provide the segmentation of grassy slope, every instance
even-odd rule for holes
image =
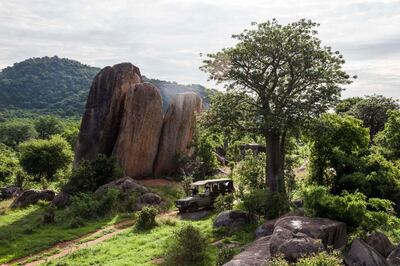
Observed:
[[[185,224],[190,223],[201,230],[201,231],[207,238],[210,244],[224,237],[213,234],[212,221],[213,216],[203,220],[190,222],[188,221],[177,221],[175,225],[162,224],[149,231],[139,232],[133,228],[127,232],[118,235],[102,243],[74,252],[67,256],[48,263],[45,265],[136,265],[154,265],[156,260],[163,257],[173,234],[177,230]],[[236,232],[232,236],[224,238],[224,243],[237,242],[244,244],[252,240],[254,227],[245,230]],[[213,261],[209,264],[214,266],[218,249],[213,245],[209,245],[209,250],[208,250]]]
[[[17,210],[6,210],[7,202],[9,205],[11,201],[1,202],[0,209],[2,213],[0,216],[0,264],[14,259],[23,257],[50,247],[57,242],[65,241],[73,239],[120,220],[120,216],[111,217],[87,222],[84,226],[77,228],[70,228],[67,222],[62,217],[62,211],[58,211],[56,218],[57,223],[53,224],[42,224],[43,204],[32,206],[25,209]]]

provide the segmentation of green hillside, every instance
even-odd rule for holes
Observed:
[[[4,69],[0,73],[0,112],[5,111],[19,114],[27,111],[44,114],[53,114],[63,116],[80,116],[83,112],[90,85],[94,77],[100,69],[79,63],[81,62],[55,56],[53,57],[31,58],[13,65]],[[145,80],[156,85],[160,90],[164,100],[164,109],[167,106],[170,98],[173,94],[189,91],[193,91],[205,98],[206,93],[204,87],[200,85],[181,85],[176,83],[153,79],[145,78]],[[205,99],[205,103],[209,102]]]

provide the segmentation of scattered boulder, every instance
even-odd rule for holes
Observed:
[[[246,246],[243,251],[238,254],[232,258],[232,260],[224,264],[224,266],[262,266],[266,265],[271,256],[270,251],[269,253],[270,247],[270,240],[271,236],[265,236],[267,237],[262,237]]]
[[[185,220],[194,220],[192,221],[200,220],[208,216],[212,213],[212,210],[200,210],[200,211],[184,213],[179,213],[178,215],[180,219]]]
[[[154,167],[154,172],[157,176],[174,174],[178,171],[179,163],[179,156],[190,156],[192,152],[191,144],[196,118],[196,114],[200,112],[202,107],[202,99],[195,93],[189,92],[175,95],[171,100],[171,101],[165,116],[163,122],[158,152]]]
[[[275,222],[276,224],[277,219],[272,219],[274,220],[269,220],[263,223],[262,225],[258,226],[255,232],[255,236],[257,240],[259,238],[261,237],[268,236],[272,235],[273,232],[275,227]]]
[[[142,79],[139,68],[129,63],[122,63],[113,66],[103,68],[95,77],[91,86],[86,105],[86,108],[83,117],[75,151],[75,164],[77,164],[82,160],[93,160],[97,154],[104,154],[108,156],[112,154],[119,132],[121,120],[121,114],[124,109],[125,94],[132,85],[137,83],[141,83]]]
[[[371,234],[370,234],[366,240],[366,243],[373,248],[384,257],[386,258],[393,251],[394,247],[394,246],[388,238],[387,236],[380,232],[375,232]]]
[[[271,237],[270,250],[271,255],[282,254],[288,262],[296,262],[300,258],[309,255],[315,254],[320,252],[324,250],[324,247],[320,241],[321,240],[314,239],[303,233],[295,233],[285,228],[277,226],[274,231]]]
[[[390,266],[396,266],[400,265],[400,245],[399,245],[391,252],[387,258],[387,261]]]
[[[23,208],[36,203],[40,200],[47,201],[51,201],[53,200],[55,196],[55,192],[48,190],[36,191],[38,190],[25,190],[21,195],[17,197],[11,205],[11,208]]]
[[[63,208],[69,205],[71,201],[71,195],[65,192],[60,192],[60,193],[56,195],[52,201],[52,205],[58,208]]]
[[[131,85],[126,94],[119,134],[113,152],[119,164],[127,175],[134,177],[142,177],[151,176],[153,169],[154,161],[157,154],[163,120],[162,99],[158,89],[149,83],[140,83]]]
[[[349,252],[345,258],[345,264],[348,266],[389,266],[389,265],[385,258],[374,249],[362,240],[357,239],[352,242]]]
[[[148,193],[149,191],[146,187],[138,183],[133,179],[130,177],[126,176],[113,181],[98,188],[95,193],[100,193],[108,189],[116,189],[122,192],[123,193],[134,193],[141,194]]]
[[[275,224],[275,228],[280,227],[285,228],[295,233],[300,232],[305,234],[310,237],[317,239],[320,239],[325,247],[331,246],[335,249],[341,248],[346,244],[347,240],[346,225],[345,223],[323,218],[314,218],[295,216],[286,216],[286,217],[279,218]]]
[[[242,211],[234,210],[228,210],[222,212],[218,214],[213,224],[214,227],[217,228],[225,227],[226,228],[232,229],[243,226],[252,222],[253,219],[252,219],[248,213]]]
[[[156,194],[151,192],[148,192],[138,197],[136,201],[135,210],[141,210],[143,207],[148,206],[162,206],[164,203],[159,195]]]
[[[21,188],[17,186],[8,186],[10,187],[0,188],[0,200],[11,199],[9,198],[17,197],[23,192]]]

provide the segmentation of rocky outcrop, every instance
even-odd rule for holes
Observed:
[[[378,232],[374,232],[367,237],[366,242],[367,244],[373,248],[385,258],[393,251],[394,247],[394,246],[388,238],[387,236],[386,236],[382,233]]]
[[[387,258],[387,261],[390,266],[396,266],[400,265],[400,245],[399,245],[391,252]]]
[[[277,226],[274,231],[271,237],[270,250],[271,255],[273,256],[281,253],[288,262],[296,262],[299,258],[310,255],[315,254],[324,250],[324,247],[320,241],[316,239],[312,238],[305,234],[299,232],[295,233],[283,227]]]
[[[345,223],[323,218],[314,218],[295,216],[287,216],[279,219],[275,224],[275,228],[280,227],[285,228],[295,233],[300,232],[305,234],[310,237],[317,239],[320,239],[325,247],[331,246],[335,249],[341,248],[346,244],[347,240],[346,225]]]
[[[19,196],[15,199],[11,205],[11,208],[23,208],[36,203],[40,200],[47,201],[51,201],[54,199],[55,195],[54,191],[48,190],[37,191],[35,190],[26,190]]]
[[[178,169],[179,156],[188,156],[191,154],[192,150],[190,146],[193,134],[195,122],[196,122],[196,114],[200,112],[202,107],[202,100],[196,93],[183,93],[175,95],[171,101],[164,119],[160,140],[158,153],[154,168],[154,173],[159,176],[164,175],[175,174]]]
[[[362,240],[357,239],[353,241],[345,259],[345,264],[348,266],[387,266],[389,265],[385,258],[374,249]]]
[[[132,194],[130,193],[135,193],[140,195],[146,193],[150,192],[149,191],[146,187],[138,183],[130,177],[125,177],[121,178],[104,185],[97,189],[95,193],[103,193],[105,190],[110,189],[116,189],[123,193]]]
[[[273,232],[275,227],[275,222],[276,224],[277,219],[272,219],[274,220],[269,220],[265,222],[256,228],[255,235],[256,239],[266,236],[268,236],[272,235]]]
[[[75,151],[75,164],[79,163],[82,159],[93,160],[97,154],[101,153],[109,156],[112,154],[118,135],[122,118],[121,115],[124,108],[125,95],[130,87],[134,84],[143,82],[139,69],[135,66],[129,63],[123,63],[112,66],[103,68],[95,77],[91,87],[87,101],[84,115],[82,121],[77,144]]]
[[[11,198],[19,196],[22,192],[23,192],[21,188],[17,186],[8,186],[10,187],[0,188],[0,200],[10,199]]]
[[[214,227],[217,228],[226,227],[224,228],[234,229],[238,227],[243,226],[252,222],[252,218],[250,217],[248,213],[236,210],[228,210],[222,212],[217,215],[213,224]]]
[[[114,154],[119,164],[122,168],[126,175],[136,177],[144,177],[152,175],[154,161],[157,154],[160,135],[163,121],[162,100],[158,89],[149,83],[139,83],[131,86],[126,94],[123,113],[118,138],[114,150]]]
[[[233,259],[223,266],[262,266],[266,265],[271,256],[269,251],[270,249],[270,236],[266,236],[268,237],[263,237],[253,242],[247,246],[245,248],[242,252],[232,258]]]
[[[71,195],[65,192],[60,192],[60,193],[56,195],[52,201],[52,205],[58,208],[63,208],[69,205],[71,201]]]

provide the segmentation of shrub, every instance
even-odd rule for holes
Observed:
[[[54,223],[55,221],[55,207],[52,205],[50,205],[46,207],[43,214],[43,223],[48,224]]]
[[[295,263],[294,262],[293,266],[339,266],[344,265],[343,262],[342,257],[341,259],[340,254],[335,252],[331,254],[329,254],[325,252],[322,252],[315,255],[309,257],[305,257],[300,259]],[[284,260],[282,256],[279,256],[274,258],[270,261],[268,263],[269,266],[289,266],[289,263],[285,260]]]
[[[237,166],[233,172],[233,176],[239,188],[239,191],[242,195],[246,190],[259,189],[263,189],[265,186],[265,167],[266,157],[265,153],[260,153],[257,155],[253,155],[252,151],[246,151],[246,154],[243,160],[239,162]]]
[[[172,242],[168,248],[166,253],[164,265],[169,266],[202,266],[209,265],[209,258],[207,254],[207,241],[202,235],[200,231],[191,225],[187,225],[182,228],[174,234]]]
[[[177,220],[176,218],[168,217],[160,217],[162,218],[158,219],[158,223],[162,225],[172,226],[176,226],[177,224]]]
[[[289,208],[289,204],[287,199],[285,195],[281,193],[272,192],[267,189],[256,189],[247,193],[242,196],[242,202],[241,207],[246,211],[252,215],[264,216],[265,218],[270,219],[276,218],[283,214],[287,212]]]
[[[235,250],[232,248],[220,248],[222,249],[218,249],[217,256],[217,266],[221,266],[228,262],[233,258],[235,254]]]
[[[140,211],[139,212],[137,218],[136,228],[137,228],[140,230],[145,230],[150,229],[156,225],[155,217],[156,217],[158,211],[156,208],[152,207],[145,207]]]
[[[222,194],[220,195],[215,199],[214,206],[217,211],[220,212],[227,210],[232,210],[233,206],[234,197],[233,194],[229,193],[231,194],[222,195]]]
[[[367,199],[365,195],[359,192],[353,193],[349,193],[345,190],[340,196],[330,194],[328,188],[320,186],[309,186],[303,190],[304,209],[313,216],[329,218],[345,222],[351,230],[361,229],[367,232],[373,231],[377,229],[390,230],[393,223],[399,223],[399,221],[394,215],[393,203],[387,200],[376,198]]]
[[[190,190],[190,186],[193,182],[193,178],[190,176],[185,176],[182,181],[181,183],[183,188],[186,195],[187,196],[189,196]]]

